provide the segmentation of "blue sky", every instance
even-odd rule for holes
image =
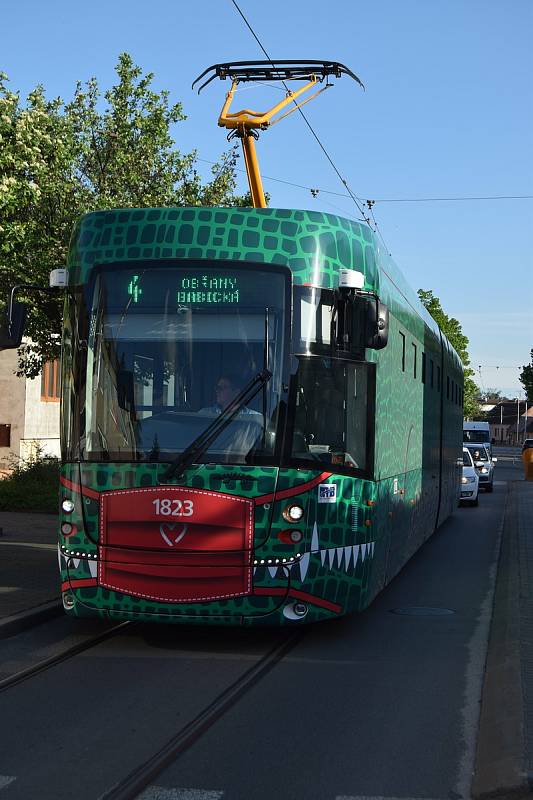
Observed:
[[[400,199],[533,195],[533,3],[529,0],[402,0],[383,0],[379,2],[298,0],[236,0],[272,58],[325,58],[344,62],[364,81],[366,92],[346,77],[306,107],[305,113],[353,192],[361,198],[377,200],[373,210],[386,245],[414,288],[433,289],[447,313],[458,318],[470,342],[471,359],[481,387],[496,387],[515,397],[520,391],[518,366],[528,362],[533,342],[533,200],[385,202]],[[264,57],[230,0],[155,0],[150,4],[136,0],[101,0],[80,4],[58,0],[8,0],[2,8],[3,37],[0,67],[24,97],[38,82],[43,84],[49,97],[71,98],[77,81],[96,76],[103,90],[112,85],[118,54],[127,50],[144,70],[154,72],[156,89],[169,89],[173,101],[181,101],[188,119],[174,130],[177,146],[185,152],[197,147],[204,174],[226,147],[224,132],[215,125],[228,84],[215,81],[199,96],[190,90],[191,82],[206,66],[223,61]],[[347,196],[344,188],[297,113],[260,136],[258,153],[263,174],[289,182],[322,189],[315,199],[309,191],[265,179],[272,206],[311,208],[358,218],[360,214]],[[261,88],[240,93],[236,104],[262,108],[282,95],[274,89]]]

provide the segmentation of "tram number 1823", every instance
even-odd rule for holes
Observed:
[[[189,517],[193,515],[194,509],[193,500],[183,500],[163,498],[157,498],[151,502],[155,509],[156,516],[180,516]]]

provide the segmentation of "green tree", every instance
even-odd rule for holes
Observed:
[[[442,308],[440,300],[432,291],[419,289],[418,295],[422,303],[439,326],[458,354],[463,364],[464,370],[464,417],[479,418],[480,410],[479,399],[480,391],[471,376],[475,374],[470,365],[470,360],[468,352],[468,339],[464,334],[458,320],[447,315]]]
[[[7,77],[0,72],[0,297],[3,302],[10,287],[19,283],[32,283],[47,287],[50,270],[65,263],[70,235],[75,221],[82,213],[103,208],[190,205],[246,205],[247,197],[236,197],[235,148],[224,154],[212,168],[212,179],[204,184],[196,168],[197,152],[181,153],[170,134],[170,127],[186,119],[181,103],[171,104],[168,91],[155,92],[152,87],[153,75],[142,71],[124,52],[117,61],[117,83],[102,96],[96,79],[77,84],[72,101],[66,104],[59,98],[47,100],[42,86],[38,86],[22,104],[19,94],[9,91]],[[27,333],[32,343],[20,348],[19,372],[30,377],[38,374],[44,361],[58,356],[60,348],[61,302],[60,298],[32,293],[23,298],[28,305]]]
[[[527,400],[529,405],[533,404],[533,349],[531,349],[530,354],[531,362],[527,365],[523,365],[522,371],[519,377],[519,379],[526,392]]]

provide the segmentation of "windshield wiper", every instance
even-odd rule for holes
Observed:
[[[164,482],[175,476],[179,478],[189,466],[207,450],[213,442],[231,422],[245,404],[254,398],[261,388],[265,386],[272,376],[272,371],[263,368],[244,388],[231,402],[186,449],[182,454],[173,461],[161,478]]]

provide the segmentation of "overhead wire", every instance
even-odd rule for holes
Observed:
[[[350,188],[347,181],[342,175],[304,113],[297,103],[293,100],[303,120],[339,179],[347,191],[349,196],[356,206],[363,219],[379,236],[389,256],[391,255],[374,215],[373,207],[376,202],[422,202],[444,200],[448,198],[429,198],[409,199],[405,198],[399,199],[365,200],[354,193]],[[275,66],[272,59],[239,6],[236,0],[230,0],[263,53],[271,64]],[[319,190],[308,187],[298,187],[302,188],[308,188],[315,198]],[[269,178],[273,180],[291,185],[297,185],[280,179]],[[360,203],[364,203],[368,207],[369,217],[365,212]],[[290,93],[286,82],[281,80],[285,90]],[[396,286],[396,284],[390,275],[384,270],[391,282]],[[511,198],[514,199],[530,199],[530,195],[522,198]],[[397,287],[400,293],[404,296],[402,291]],[[490,199],[488,198],[476,198],[480,199]],[[501,197],[497,199],[505,199]]]
[[[366,215],[363,208],[360,203],[365,201],[353,193],[346,180],[341,174],[330,155],[323,144],[304,113],[299,106],[297,109],[328,161],[334,170],[339,179],[345,187],[350,197],[365,221],[370,225],[370,221]],[[262,51],[274,68],[273,61],[237,3],[236,0],[231,0],[232,3]],[[285,81],[281,81],[287,92],[291,92]],[[296,106],[296,101],[293,101]]]
[[[380,203],[421,202],[447,202],[480,201],[519,200],[533,200],[533,195],[492,195],[488,196],[461,196],[439,197],[399,198],[378,198],[371,200],[366,200],[362,202],[375,204]],[[301,184],[276,177],[263,174],[262,179],[283,184],[310,192],[315,199],[320,194],[324,194],[342,198],[351,199],[350,195],[316,186],[310,186]],[[204,163],[214,165],[218,162],[197,157],[197,160]],[[245,173],[244,169],[237,168],[237,171]]]

